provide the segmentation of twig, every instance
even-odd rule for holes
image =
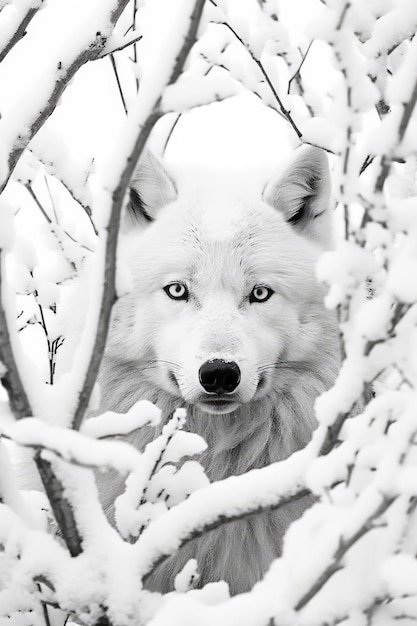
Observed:
[[[39,450],[34,456],[35,462],[44,486],[54,514],[54,516],[70,553],[74,557],[82,553],[82,539],[79,533],[72,508],[69,502],[64,495],[64,486],[54,473],[51,463],[42,456],[42,450]]]
[[[399,129],[399,142],[401,143],[403,139],[410,120],[412,114],[416,104],[417,98],[417,80],[416,78],[410,100],[404,105],[404,109],[402,117],[400,122]]]
[[[164,155],[166,151],[169,142],[177,125],[179,122],[182,115],[182,113],[178,113],[178,114],[169,132],[163,147],[162,155]]]
[[[310,497],[317,502],[317,498],[313,497],[310,491],[304,488],[300,488],[299,491],[283,497],[275,505],[270,505],[260,506],[252,510],[230,516],[220,515],[213,521],[201,527],[190,532],[188,536],[182,540],[176,551],[176,552],[191,541],[204,535],[209,532],[234,521],[246,519],[267,513],[276,511],[289,504],[297,501],[305,497]],[[171,555],[167,554],[162,556],[153,563],[151,568],[142,579],[145,584],[155,570],[167,560]]]
[[[128,115],[128,111],[125,98],[123,92],[115,60],[113,53],[112,52],[109,56],[116,81],[118,88],[119,93],[126,116]]]
[[[59,526],[64,540],[71,554],[76,557],[81,551],[81,539],[78,532],[73,512],[68,502],[63,495],[65,489],[55,475],[49,462],[43,458],[39,451],[34,459],[38,469],[56,520]],[[1,296],[0,301],[0,358],[6,369],[1,378],[2,383],[9,395],[10,406],[16,419],[33,416],[32,409],[21,379],[13,354],[6,316]],[[0,292],[1,294],[2,268],[2,251],[0,251]]]
[[[107,228],[107,238],[105,256],[104,284],[98,326],[85,381],[79,397],[78,405],[73,418],[73,428],[79,430],[94,386],[105,347],[112,308],[117,299],[115,283],[116,263],[116,250],[121,211],[127,189],[137,163],[152,129],[162,114],[160,107],[162,96],[160,96],[137,136],[134,146],[127,160],[119,181],[113,193],[112,204],[109,222]],[[168,85],[175,83],[181,73],[188,55],[196,39],[197,32],[205,2],[205,0],[196,0],[190,19],[190,26],[174,64]]]
[[[143,37],[142,35],[138,35],[129,40],[121,44],[115,48],[112,49],[108,51],[106,50],[101,54],[99,58],[104,58],[105,56],[112,55],[116,52],[121,51],[132,45],[136,45]]]
[[[310,588],[298,601],[294,608],[295,611],[300,611],[323,587],[328,580],[338,571],[342,568],[341,561],[343,557],[352,546],[362,537],[367,533],[374,528],[374,521],[387,511],[396,498],[394,497],[389,498],[382,496],[382,501],[369,516],[365,523],[361,525],[359,529],[348,539],[341,537],[339,545],[333,555],[332,561],[314,581]]]
[[[51,626],[50,620],[49,617],[48,608],[45,602],[41,601],[41,604],[44,618],[45,624],[45,626]],[[38,582],[37,585],[37,587],[41,595],[42,591],[41,586]]]
[[[275,88],[272,83],[272,82],[261,61],[256,56],[250,46],[240,36],[228,22],[221,22],[234,36],[247,51],[259,69],[274,97],[279,107],[280,111],[278,111],[290,124],[301,140],[302,134],[293,120],[290,111],[286,109]],[[218,7],[217,3],[214,0],[210,0],[211,4]]]
[[[16,365],[12,349],[11,342],[5,310],[3,306],[2,276],[3,272],[3,260],[2,258],[3,252],[0,248],[0,359],[4,366],[6,371],[1,375],[1,381],[8,393],[11,407],[13,413],[17,419],[24,417],[31,416],[32,412],[30,404]]]
[[[417,101],[417,78],[416,78],[410,100],[404,104],[403,114],[402,114],[398,129],[398,140],[397,145],[402,142]],[[390,154],[384,154],[381,159],[380,171],[375,183],[374,191],[377,193],[382,193],[385,182],[391,170],[392,162],[394,159],[394,149],[391,149]]]
[[[133,29],[135,32],[136,28],[137,24],[136,24],[138,8],[137,5],[137,0],[134,0],[133,5]],[[136,66],[137,64],[138,59],[136,41],[133,46],[133,61]],[[137,75],[137,71],[135,74],[136,92],[140,91],[139,90],[139,80]]]
[[[30,184],[26,184],[25,187],[35,202],[37,206],[49,224],[53,224],[53,222],[43,207]],[[82,248],[86,250],[91,253],[94,252],[86,245],[79,243],[69,232],[62,228],[62,232],[73,242],[77,244]]]
[[[313,39],[309,44],[307,49],[305,53],[302,57],[301,63],[296,71],[290,79],[288,83],[288,89],[287,93],[290,94],[291,86],[292,82],[297,79],[297,82],[300,86],[300,73],[304,63],[306,60],[312,46],[313,42]]]
[[[57,179],[63,186],[72,198],[82,208],[86,214],[90,222],[93,229],[95,235],[98,236],[98,231],[94,223],[92,216],[92,212],[91,207],[86,204],[78,195],[66,180],[62,177],[60,173],[53,168],[53,174]],[[52,194],[50,188],[46,175],[45,176],[45,183],[47,187],[51,202],[56,218],[56,223],[58,223],[58,218],[57,218]],[[37,154],[36,156],[48,169],[48,165]],[[88,174],[85,181],[86,185],[88,178]]]

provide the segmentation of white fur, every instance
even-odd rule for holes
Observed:
[[[153,157],[143,162],[136,177],[139,192],[155,222],[146,225],[139,220],[122,236],[121,253],[134,275],[134,289],[119,300],[115,306],[109,340],[100,375],[103,410],[125,411],[137,400],[144,397],[158,404],[166,416],[177,406],[188,407],[188,428],[204,436],[209,448],[200,460],[213,481],[285,458],[308,442],[315,424],[313,406],[315,398],[332,384],[339,365],[337,329],[333,315],[324,308],[321,289],[314,279],[315,264],[322,248],[330,242],[328,201],[329,177],[326,156],[314,148],[301,151],[287,171],[267,185],[263,197],[238,181],[209,182],[206,189],[174,184],[159,163],[156,168]],[[233,593],[249,589],[264,573],[272,559],[280,553],[284,530],[310,503],[306,500],[276,512],[228,524],[189,544],[155,572],[148,585],[163,592],[172,588],[173,577],[190,557],[198,558],[202,584],[223,578],[229,582]],[[204,392],[197,373],[203,362],[217,358],[238,363],[242,376],[227,413],[215,414],[204,403]],[[98,478],[104,505],[111,515],[112,503],[123,487],[114,475]],[[190,301],[173,301],[162,289],[172,281],[184,281],[190,290]],[[256,284],[266,284],[275,291],[267,302],[249,303],[248,295]],[[152,437],[152,432],[137,432],[130,441],[140,448]],[[298,223],[287,223],[300,208],[305,207]]]

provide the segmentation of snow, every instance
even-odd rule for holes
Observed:
[[[135,470],[140,461],[140,454],[131,445],[117,441],[96,441],[75,431],[70,431],[57,426],[51,426],[36,418],[24,418],[13,424],[5,423],[1,426],[3,434],[20,445],[43,448],[53,451],[62,458],[75,464],[87,467],[115,467],[122,475]]]
[[[220,76],[195,76],[185,73],[176,84],[168,87],[165,91],[162,100],[161,106],[163,111],[167,112],[174,111],[183,112],[188,110],[193,107],[202,106],[234,96],[238,90],[237,86],[232,83],[228,77]]]
[[[74,559],[45,527],[45,496],[19,492],[6,445],[0,447],[0,622],[43,625],[39,595],[79,614],[77,619],[93,625],[100,618],[104,605],[115,626],[150,623],[154,626],[191,625],[264,626],[274,617],[277,624],[311,626],[330,624],[388,626],[394,621],[416,621],[416,543],[414,501],[417,490],[415,442],[417,311],[416,131],[413,119],[399,145],[399,130],[415,87],[417,10],[415,0],[338,3],[219,0],[221,12],[208,5],[205,20],[229,21],[245,42],[243,46],[224,25],[202,23],[197,44],[177,85],[166,88],[193,5],[191,0],[181,4],[157,0],[141,4],[138,23],[145,38],[138,44],[140,66],[131,68],[128,51],[116,56],[129,113],[126,119],[107,58],[82,69],[21,160],[0,202],[2,263],[2,294],[15,356],[35,415],[15,422],[6,406],[1,406],[0,432],[21,446],[43,450],[61,481],[83,540],[83,553]],[[126,442],[106,440],[160,424],[161,413],[153,404],[141,400],[125,414],[110,412],[86,419],[78,433],[68,429],[91,353],[101,294],[106,229],[113,192],[140,131],[154,107],[183,112],[168,144],[164,145],[175,117],[169,114],[156,125],[151,144],[175,168],[179,163],[212,169],[215,165],[235,179],[250,167],[266,178],[284,164],[300,140],[278,112],[279,105],[248,52],[248,46],[268,70],[274,86],[307,141],[331,151],[335,197],[349,218],[349,238],[321,256],[316,274],[327,290],[326,304],[340,317],[340,340],[347,355],[333,388],[315,401],[319,425],[308,448],[277,464],[210,485],[197,456],[207,448],[201,438],[185,430],[185,415],[180,410],[141,454]],[[320,502],[290,528],[282,554],[251,592],[231,598],[223,581],[195,590],[196,561],[190,560],[176,579],[176,591],[163,596],[142,590],[142,578],[160,558],[170,555],[192,534],[222,519],[272,505],[308,486]],[[0,67],[2,148],[0,166],[2,178],[7,176],[9,148],[28,139],[25,134],[62,73],[98,32],[110,35],[109,15],[115,1],[50,0]],[[108,524],[98,501],[92,468],[114,469],[126,477],[125,490],[116,503],[117,531]],[[49,339],[66,336],[58,354],[55,385],[45,385],[46,339],[33,314],[38,305],[43,306]],[[133,37],[130,5],[102,52]],[[333,425],[356,404],[356,415],[346,420],[330,453],[317,456]],[[133,291],[129,268],[120,264],[116,280],[118,296]],[[4,34],[10,12],[19,15],[30,3],[22,0],[5,6],[0,16],[0,28]],[[94,221],[101,233],[97,242],[89,219],[63,189],[94,209]],[[375,398],[364,407],[361,398],[365,383],[378,376]],[[288,85],[312,39],[316,39],[300,71],[301,88],[294,80],[288,95]],[[29,197],[28,185],[36,192],[53,224],[48,224]],[[377,188],[383,154],[391,167],[382,193]],[[229,236],[237,224],[223,221],[212,236]],[[40,575],[53,582],[54,588],[38,591],[32,577]],[[383,96],[391,109],[379,119],[373,105]],[[323,579],[327,580],[300,609],[296,606]],[[17,337],[15,318],[23,301],[19,325],[30,325]],[[357,175],[366,156],[376,157],[361,177]],[[371,278],[374,295],[368,299],[365,285]],[[137,96],[134,77],[141,76],[141,88]]]
[[[180,593],[184,593],[194,586],[192,585],[198,581],[198,565],[196,559],[190,559],[179,574],[175,578],[175,591]]]
[[[90,417],[83,422],[80,431],[84,435],[98,439],[118,435],[126,435],[131,432],[146,425],[156,426],[160,420],[160,410],[153,404],[145,400],[140,400],[133,405],[125,415],[110,411],[103,413],[97,417]]]
[[[308,450],[294,454],[284,462],[276,463],[261,469],[253,470],[242,476],[234,476],[222,481],[217,482],[195,492],[186,500],[157,519],[143,531],[135,547],[137,558],[143,574],[147,573],[155,562],[162,556],[168,556],[177,550],[181,542],[194,531],[200,529],[206,524],[210,524],[225,516],[234,516],[246,511],[255,510],[261,506],[271,506],[278,503],[283,498],[300,490],[303,484],[303,477],[306,463],[312,453]]]
[[[4,200],[0,199],[1,226],[0,233],[0,249],[5,250],[10,249],[14,239],[14,207]]]
[[[417,283],[415,279],[417,275],[417,257],[403,255],[393,261],[388,276],[387,283],[387,287],[394,297],[403,302],[411,304],[417,301]]]

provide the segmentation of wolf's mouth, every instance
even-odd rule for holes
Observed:
[[[238,408],[239,404],[235,399],[229,398],[202,398],[195,404],[200,408],[209,413],[216,414],[226,414],[231,412]]]

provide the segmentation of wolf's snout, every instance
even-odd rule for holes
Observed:
[[[206,362],[202,365],[199,371],[199,380],[204,389],[209,393],[214,393],[221,396],[224,393],[230,393],[234,391],[240,382],[240,370],[238,366],[235,362],[229,362],[219,359],[214,359]]]

